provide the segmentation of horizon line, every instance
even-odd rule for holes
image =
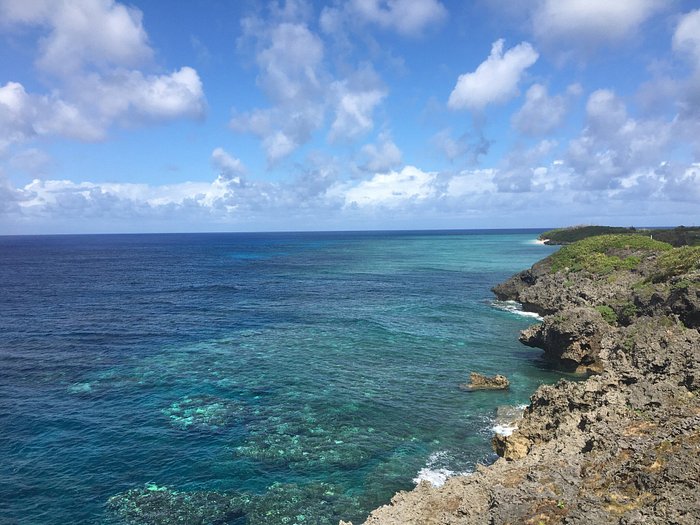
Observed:
[[[529,232],[547,231],[562,228],[573,228],[587,226],[608,226],[606,225],[579,224],[571,226],[537,227],[511,227],[483,228],[428,228],[406,229],[401,228],[346,230],[246,230],[212,231],[146,232],[115,232],[37,233],[6,233],[0,234],[0,238],[7,237],[52,237],[75,236],[121,236],[174,235],[206,235],[229,234],[323,234],[344,233],[348,234],[373,233],[446,233],[516,231]],[[693,228],[697,226],[674,226],[658,225],[656,226],[625,226],[641,230],[673,229],[680,227]]]

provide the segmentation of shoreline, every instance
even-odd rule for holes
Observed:
[[[700,523],[700,495],[695,488],[700,478],[700,269],[690,269],[656,282],[663,253],[639,250],[631,254],[640,261],[634,269],[617,269],[610,273],[555,271],[551,256],[493,288],[498,301],[519,301],[525,310],[544,316],[544,321],[521,332],[520,341],[543,350],[546,358],[565,371],[593,374],[583,381],[563,381],[537,388],[518,426],[510,435],[493,436],[494,447],[500,458],[490,466],[479,466],[472,475],[449,478],[439,489],[422,482],[413,491],[396,493],[389,504],[374,510],[365,521],[366,525],[520,523]]]

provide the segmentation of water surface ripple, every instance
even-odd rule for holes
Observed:
[[[217,491],[257,496],[262,501],[248,517],[248,523],[283,523],[278,506],[304,500],[308,514],[294,520],[306,523],[330,523],[339,516],[360,522],[371,508],[386,502],[396,490],[412,488],[415,476],[470,471],[478,461],[490,461],[490,431],[496,406],[524,403],[537,385],[557,377],[538,362],[539,352],[519,345],[516,333],[533,321],[511,308],[494,308],[490,287],[553,251],[532,243],[535,232],[464,232],[143,235],[0,237],[0,522],[11,524],[67,524],[124,523],[105,507],[109,497],[151,483],[180,492]],[[506,374],[513,381],[511,391],[466,393],[456,389],[471,370]],[[331,508],[316,502],[320,482],[326,494],[339,494]]]

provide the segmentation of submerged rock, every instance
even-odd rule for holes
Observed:
[[[107,509],[124,523],[131,525],[172,525],[179,524],[220,525],[233,524],[235,520],[243,516],[246,508],[250,502],[250,498],[239,494],[210,491],[180,492],[164,486],[158,486],[151,483],[142,488],[135,488],[111,497],[107,502]]]
[[[119,522],[129,525],[231,525],[243,523],[244,518],[246,525],[335,525],[340,519],[340,508],[345,512],[357,506],[357,502],[336,486],[327,483],[295,484],[273,484],[264,494],[245,494],[234,492],[202,491],[180,491],[150,483],[143,487],[132,489],[109,498],[106,507]]]
[[[470,382],[461,384],[459,385],[460,389],[469,391],[482,390],[499,390],[508,389],[510,385],[509,380],[504,376],[499,374],[492,376],[488,376],[475,372],[470,372]]]
[[[334,525],[338,523],[341,517],[339,508],[347,509],[352,507],[353,501],[337,487],[326,483],[315,483],[307,485],[287,484],[273,484],[265,494],[254,499],[246,516],[246,525],[270,525],[274,524],[293,525]]]
[[[236,418],[241,416],[244,410],[244,405],[238,401],[210,396],[186,396],[162,411],[168,417],[171,425],[182,430],[195,430],[214,431],[219,430],[231,424]]]
[[[233,449],[237,455],[265,462],[302,470],[313,469],[334,470],[340,468],[352,468],[362,465],[379,450],[391,443],[398,445],[404,438],[393,436],[370,427],[360,426],[350,422],[343,424],[340,420],[343,414],[336,414],[333,420],[329,420],[329,415],[306,406],[297,411],[282,411],[273,407],[262,407],[251,416],[247,424],[247,435],[244,443]]]

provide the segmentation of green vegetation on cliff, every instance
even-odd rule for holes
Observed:
[[[660,255],[657,262],[658,270],[650,279],[654,282],[658,282],[665,281],[672,277],[678,276],[693,270],[700,270],[700,246],[683,246],[666,252]]]
[[[550,258],[552,272],[567,269],[574,272],[584,270],[594,274],[605,275],[617,270],[631,270],[637,268],[641,260],[639,255],[650,252],[664,252],[673,249],[670,244],[654,240],[649,237],[631,234],[614,234],[589,237],[575,243],[563,247]]]
[[[633,233],[637,230],[633,228],[603,226],[572,226],[572,227],[552,229],[543,233],[538,237],[542,240],[547,240],[549,244],[568,244],[576,242],[589,237],[610,234],[616,234]]]
[[[646,229],[630,227],[590,226],[572,226],[574,227],[560,228],[547,231],[538,236],[542,240],[546,240],[547,244],[558,245],[567,245],[594,236],[617,234],[633,234],[650,237],[677,247],[688,245],[693,246],[700,246],[700,227],[687,227],[683,226],[667,229]]]

